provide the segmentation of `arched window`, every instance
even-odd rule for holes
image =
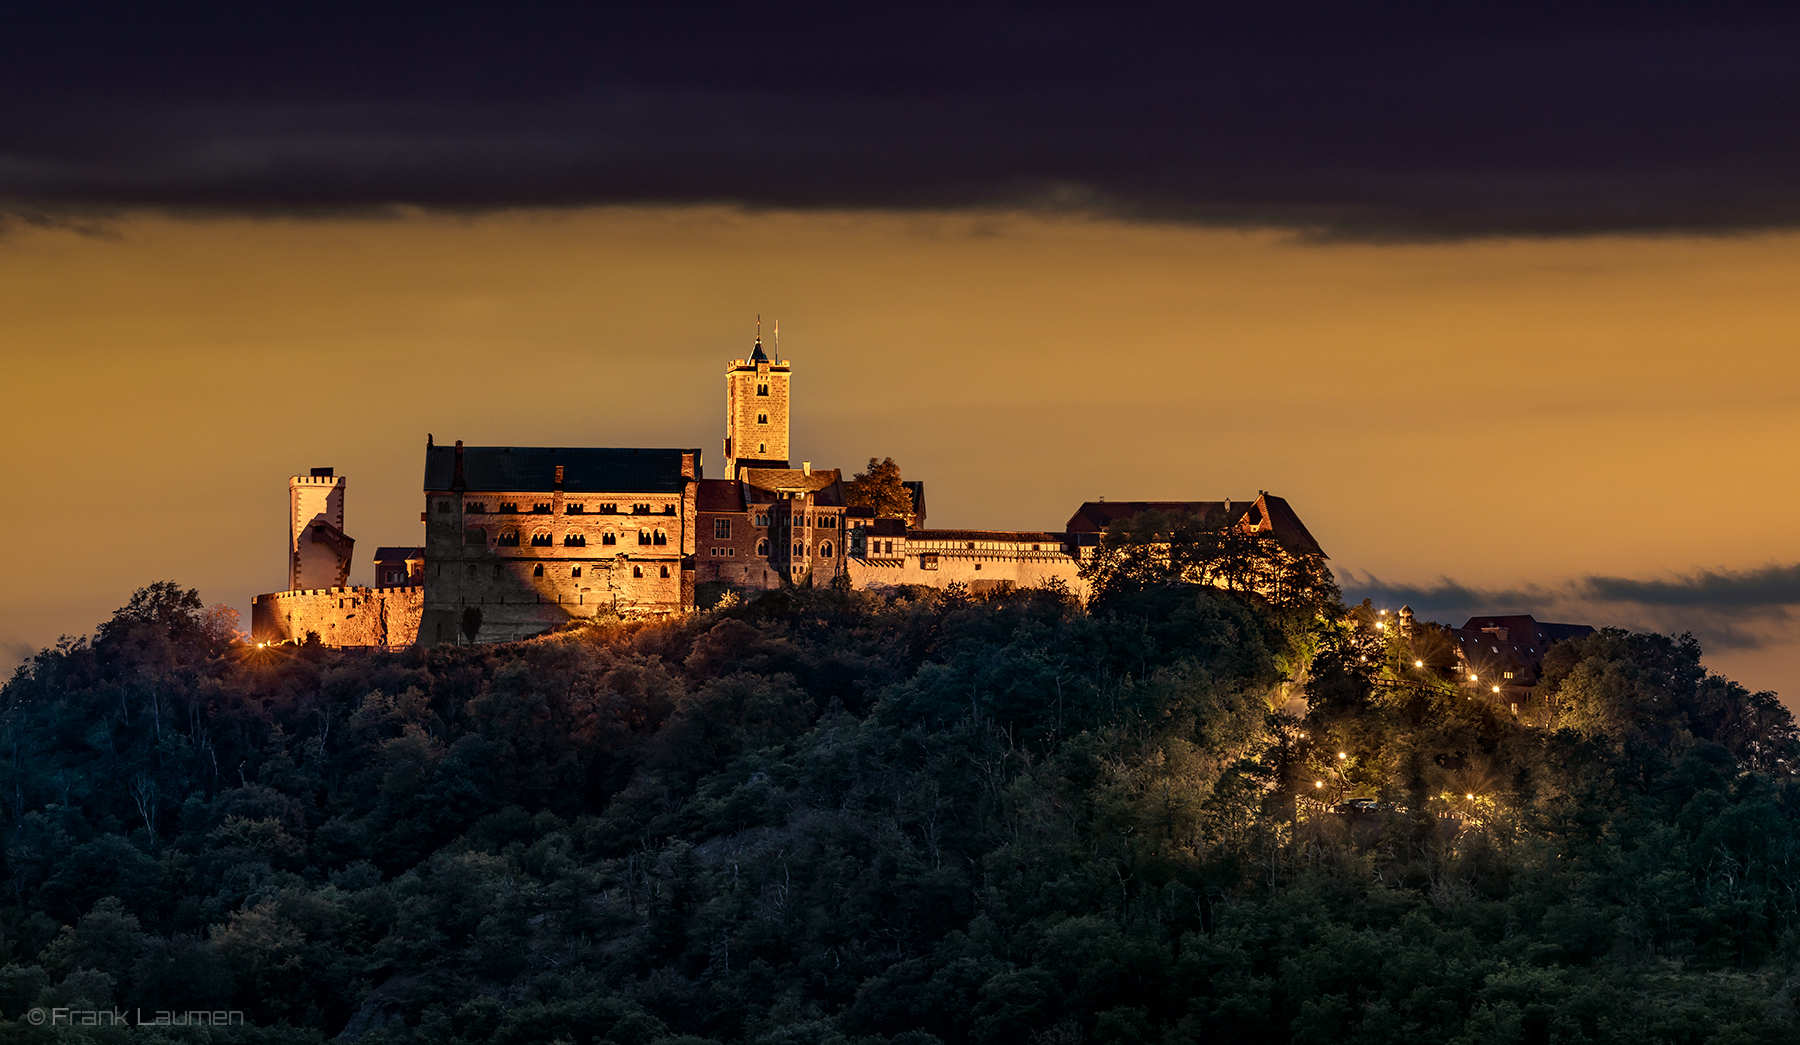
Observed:
[[[662,546],[667,544],[667,535],[665,531],[661,529],[654,530],[654,544],[658,546]]]
[[[638,544],[641,546],[650,545],[652,542],[651,532],[647,530],[640,530],[638,534]]]
[[[767,443],[759,443],[758,446],[759,448],[758,453],[767,453]]]
[[[538,564],[534,568],[533,576],[539,578],[544,577],[544,568],[542,564]]]
[[[574,578],[580,578],[582,575],[582,567],[576,566],[572,568],[571,576]]]
[[[663,565],[660,569],[660,575],[662,578],[666,578],[670,577],[670,570],[667,565]]]
[[[515,530],[505,530],[500,533],[496,543],[498,546],[507,547],[519,547],[519,533]]]
[[[633,566],[633,578],[641,578],[643,574],[641,566]]]
[[[614,532],[608,531],[602,535],[602,544],[607,546],[616,545],[617,536]]]
[[[758,541],[756,548],[756,554],[765,557],[769,555],[769,542],[765,539]]]
[[[769,424],[769,415],[766,413],[759,413],[757,419],[757,424]]]
[[[570,533],[566,535],[563,542],[565,547],[585,547],[586,542],[585,535],[581,534]]]
[[[770,386],[766,383],[762,383],[757,386],[757,396],[768,396],[770,393]]]
[[[552,535],[547,531],[537,531],[532,534],[531,541],[531,546],[536,547],[548,547],[552,545]]]
[[[484,545],[486,542],[486,535],[485,530],[481,527],[470,527],[465,529],[464,541],[465,545]]]
[[[827,541],[821,544],[819,553],[822,558],[828,559],[833,557],[833,548],[831,542]]]
[[[799,542],[795,542],[793,545],[793,556],[796,558],[803,558],[805,553],[803,544]]]

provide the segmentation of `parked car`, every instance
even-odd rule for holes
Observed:
[[[1381,807],[1375,798],[1352,798],[1338,803],[1332,806],[1332,812],[1342,814],[1367,814],[1376,812]]]

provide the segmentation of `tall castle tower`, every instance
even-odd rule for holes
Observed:
[[[764,351],[759,331],[751,357],[731,361],[727,368],[727,433],[724,443],[725,479],[736,480],[742,467],[787,468],[789,459],[789,406],[791,362],[779,360],[771,361]]]
[[[290,477],[290,568],[289,591],[341,587],[347,582],[354,541],[343,533],[345,477],[335,477],[332,468],[313,468],[310,475]]]

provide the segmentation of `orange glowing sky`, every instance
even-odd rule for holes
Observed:
[[[1781,597],[1752,599],[1728,582],[1800,561],[1797,515],[1800,235],[1608,237],[1415,244],[1311,243],[1289,235],[1019,214],[918,215],[605,208],[456,217],[415,214],[318,220],[186,219],[129,214],[88,230],[15,227],[0,240],[0,400],[13,510],[0,514],[0,649],[9,663],[64,633],[85,633],[143,584],[170,577],[248,612],[249,595],[283,586],[286,477],[325,464],[348,476],[347,522],[363,583],[376,545],[416,543],[425,433],[475,444],[700,446],[716,470],[723,423],[723,362],[748,350],[755,314],[782,323],[782,353],[795,362],[795,456],[848,471],[881,454],[927,484],[933,526],[1059,529],[1082,499],[1246,499],[1262,488],[1289,498],[1352,587],[1431,588],[1446,580],[1535,602],[1487,606],[1597,623],[1694,630],[1709,641],[1708,664],[1750,685],[1800,697],[1800,636]],[[1598,603],[1580,587],[1592,575],[1667,582],[1678,594],[1663,604]]]

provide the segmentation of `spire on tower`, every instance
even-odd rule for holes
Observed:
[[[768,361],[768,357],[764,352],[760,335],[761,318],[759,313],[756,319],[756,330],[757,334],[753,351],[749,361],[753,363]]]

